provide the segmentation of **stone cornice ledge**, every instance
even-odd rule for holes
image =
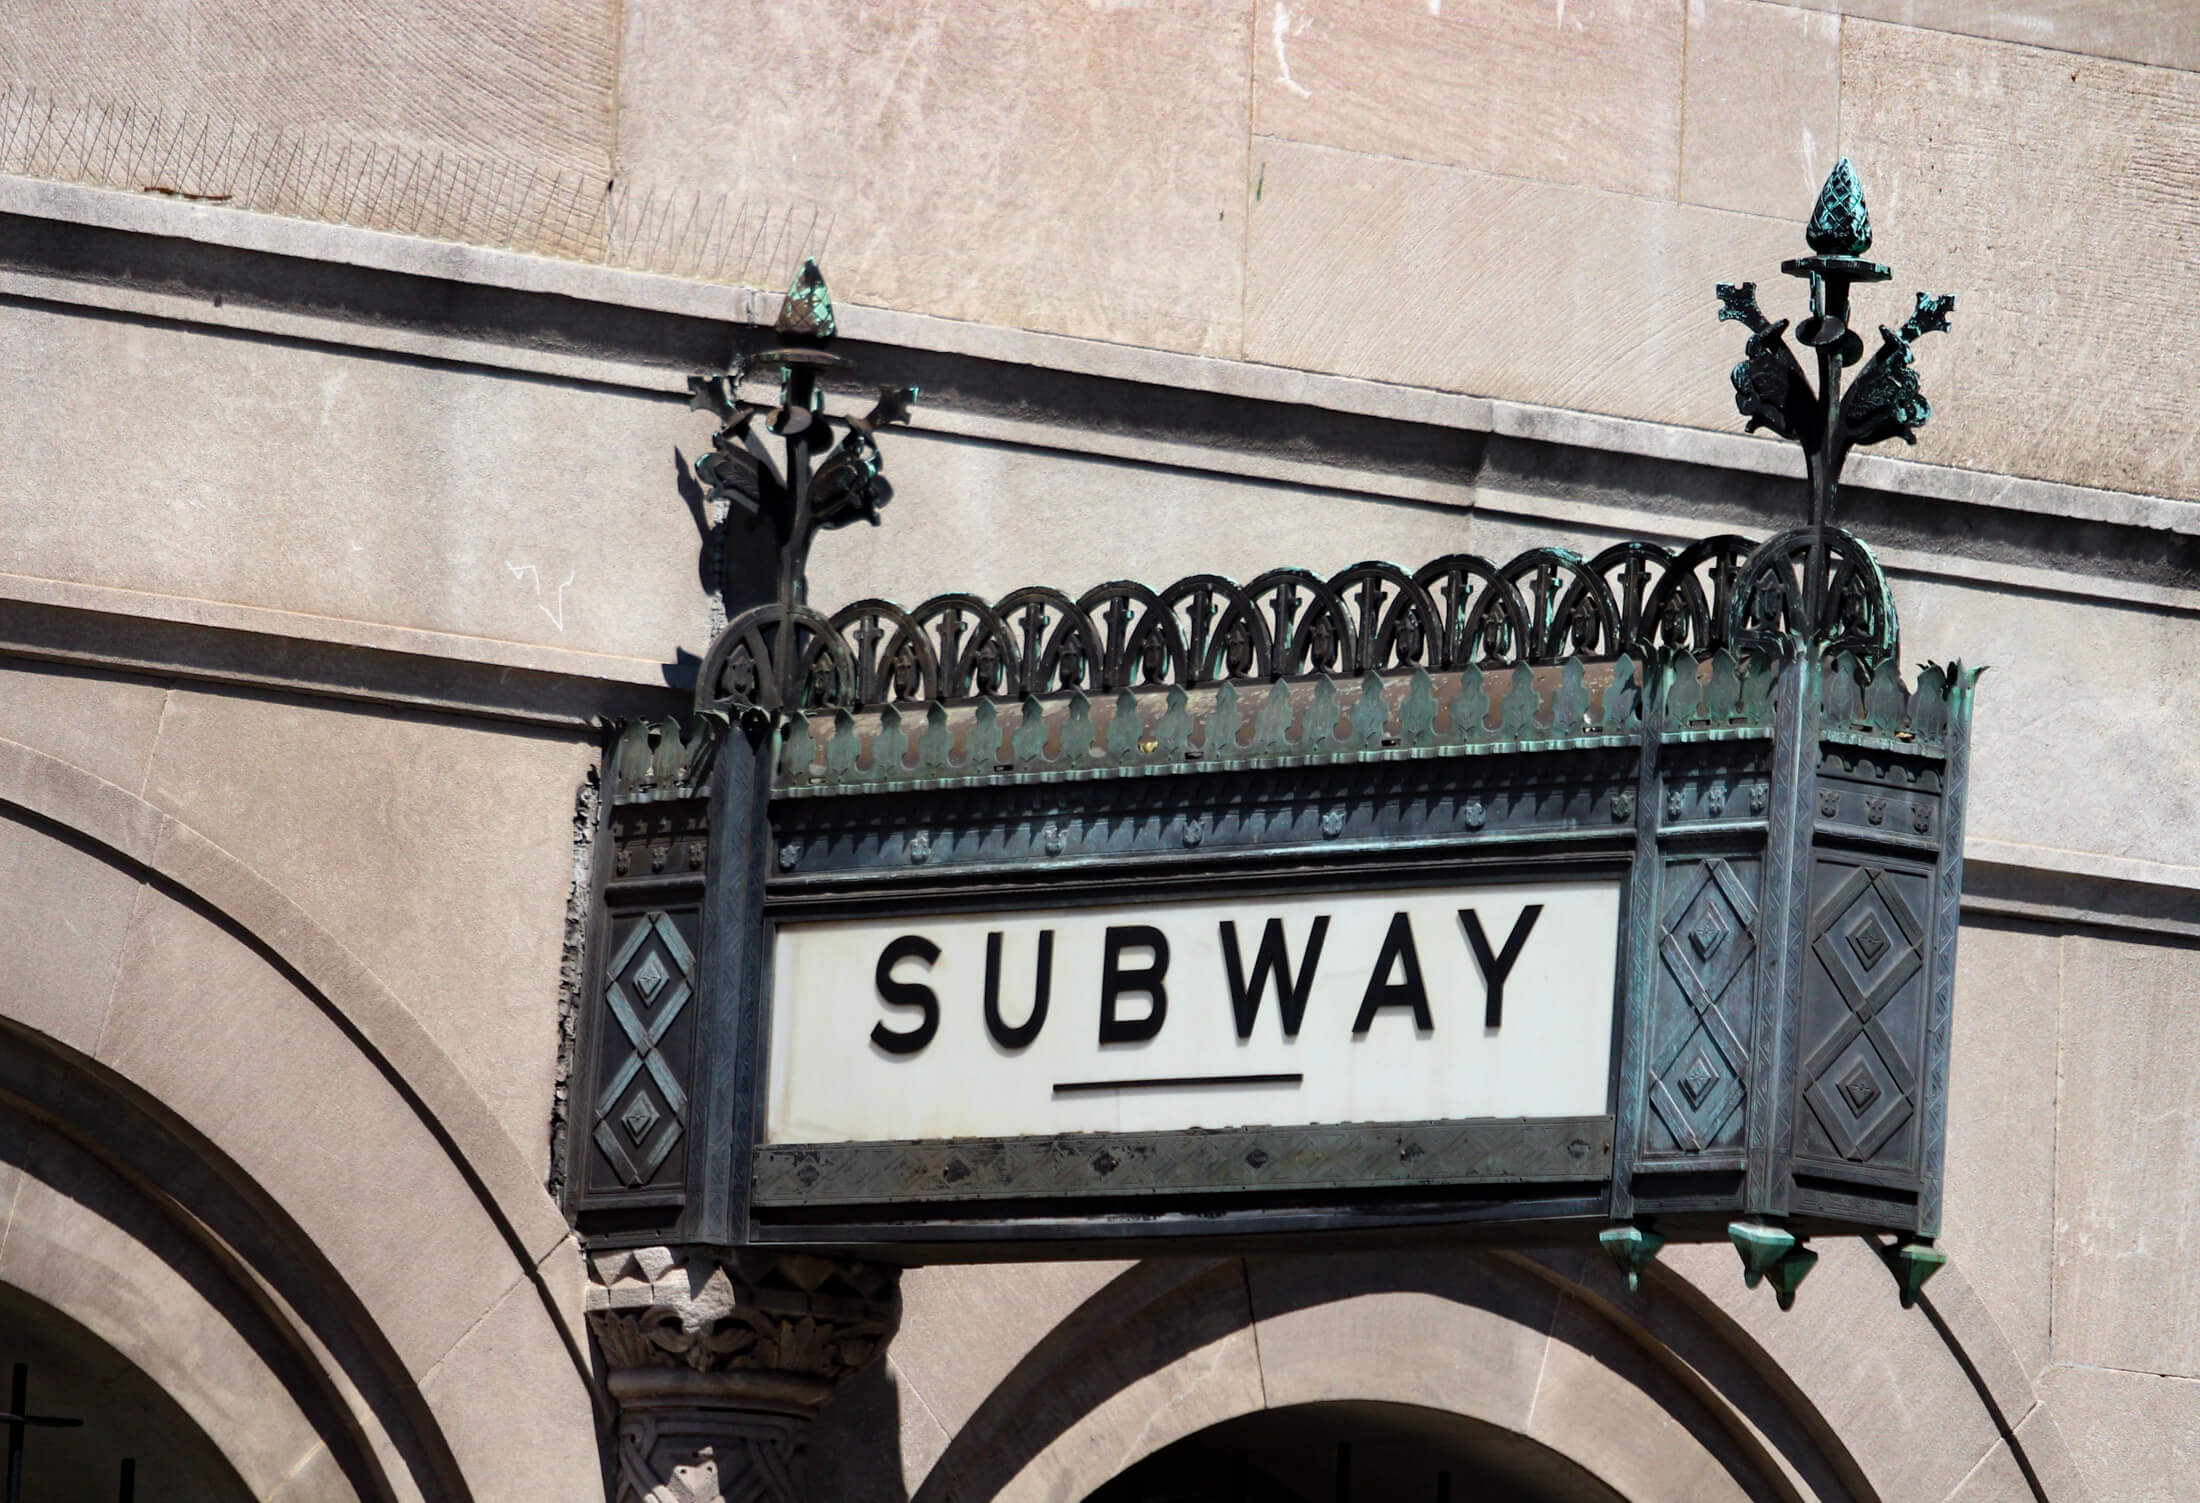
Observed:
[[[1767,439],[1011,328],[845,303],[839,306],[843,336],[849,339],[1167,388],[1178,388],[1758,474],[1800,477],[1801,461],[1789,446]],[[777,315],[776,293],[538,256],[49,181],[0,176],[0,213],[182,239],[217,246],[737,324],[765,324]],[[1861,454],[1850,462],[1847,478],[1857,488],[2179,534],[2200,535],[2200,503]],[[650,367],[564,356],[557,374],[659,390],[685,389]],[[450,356],[534,369],[544,357],[500,362],[488,341],[468,340]],[[332,338],[336,320],[316,319],[320,338]]]

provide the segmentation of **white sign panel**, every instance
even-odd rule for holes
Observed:
[[[1619,909],[1617,880],[1332,893],[982,914],[781,924],[775,943],[766,1141],[790,1143],[1044,1136],[1066,1133],[1588,1115],[1606,1112]]]

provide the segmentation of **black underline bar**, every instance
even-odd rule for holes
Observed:
[[[1303,1073],[1251,1074],[1139,1078],[1119,1080],[1057,1083],[1052,1088],[1055,1095],[1138,1089],[1197,1088],[1241,1085],[1296,1085],[1303,1082]]]

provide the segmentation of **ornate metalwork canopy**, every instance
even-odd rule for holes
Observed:
[[[1060,1252],[1164,1243],[1183,1235],[1328,1237],[1374,1227],[1596,1237],[1633,1278],[1667,1236],[1725,1235],[1786,1304],[1812,1261],[1809,1234],[1882,1232],[1906,1303],[1935,1266],[1972,669],[1928,665],[1905,684],[1891,587],[1867,544],[1833,525],[1841,467],[1852,447],[1912,434],[1928,416],[1910,346],[1946,322],[1953,299],[1926,296],[1869,358],[1850,325],[1852,284],[1884,280],[1851,166],[1829,177],[1791,274],[1810,282],[1810,315],[1792,332],[1819,360],[1816,386],[1748,283],[1718,288],[1722,312],[1751,330],[1733,381],[1741,415],[1805,449],[1806,524],[1764,542],[1723,535],[1680,549],[1628,541],[1589,558],[1546,547],[1503,563],[1459,553],[1410,569],[1370,561],[1328,576],[1277,568],[1246,584],[1199,573],[1158,589],[1130,582],[812,610],[801,577],[813,532],[875,514],[889,494],[874,437],[915,395],[887,387],[866,419],[826,418],[815,377],[833,363],[831,304],[812,267],[788,296],[780,348],[696,386],[723,426],[697,475],[719,495],[755,495],[781,546],[778,599],[736,616],[703,659],[691,717],[619,728],[609,749],[589,1020],[567,1203],[597,1246],[661,1240],[868,1248],[883,1256],[993,1255],[1033,1238]],[[1143,889],[1205,893],[1529,872],[1625,875],[1610,1111],[1604,1117],[911,1143],[779,1144],[760,1136],[764,1004],[775,925],[861,913],[984,911],[1042,883],[1051,903],[1102,902],[1133,880]],[[741,400],[742,379],[768,369],[782,382],[776,404]]]

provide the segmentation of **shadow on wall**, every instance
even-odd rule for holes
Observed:
[[[845,1503],[908,1503],[910,1496],[901,1473],[902,1398],[885,1362],[879,1361],[843,1384],[819,1417],[810,1440],[810,1496]]]

